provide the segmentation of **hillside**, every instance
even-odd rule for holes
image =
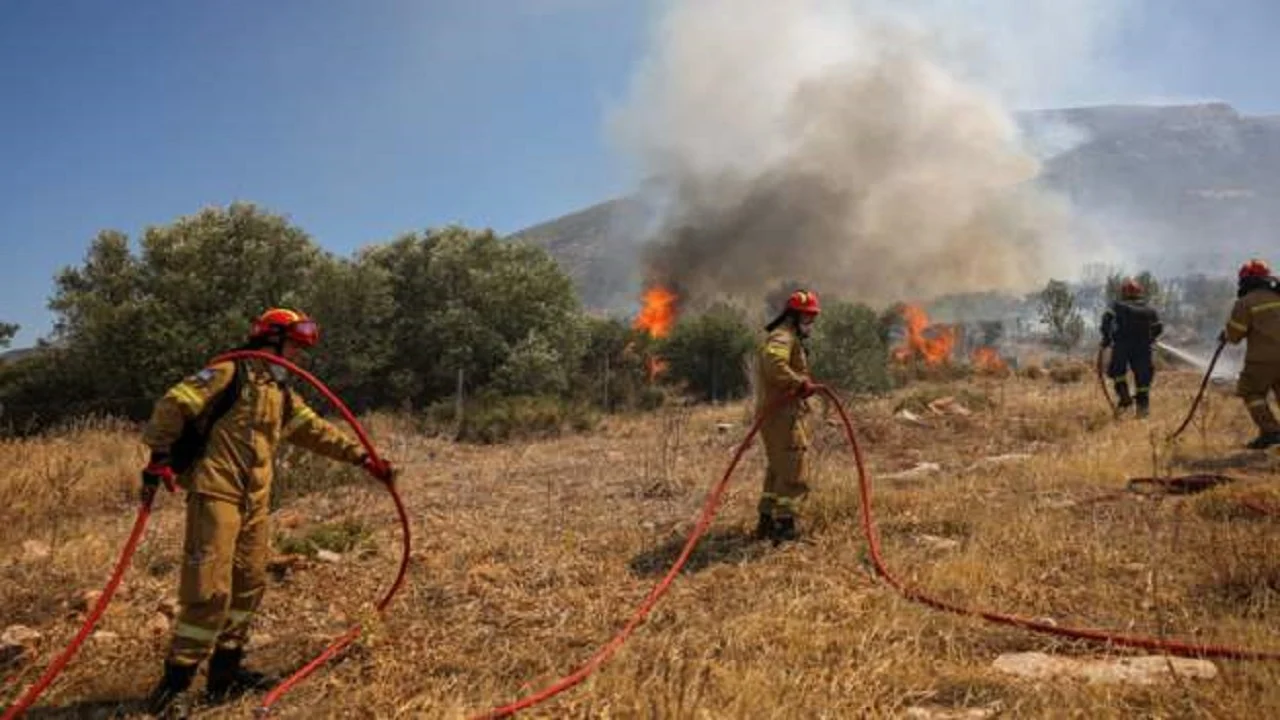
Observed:
[[[953,602],[1013,612],[1052,624],[1275,650],[1278,545],[1274,456],[1237,450],[1251,427],[1228,387],[1211,392],[1205,416],[1172,448],[1159,440],[1177,422],[1198,382],[1195,373],[1166,372],[1158,383],[1152,421],[1111,420],[1089,375],[1065,384],[1022,378],[910,389],[852,407],[874,478],[874,515],[886,562],[906,583]],[[710,488],[744,431],[747,404],[611,418],[594,434],[490,447],[460,445],[416,435],[411,422],[377,417],[369,424],[376,442],[404,466],[403,489],[416,537],[408,581],[385,617],[342,659],[325,666],[276,704],[274,717],[466,717],[533,692],[575,669],[612,636],[675,559]],[[1166,661],[1154,661],[1154,681],[1019,677],[1008,665],[1017,652],[1106,661],[1141,653],[1061,639],[938,612],[906,600],[872,572],[860,523],[857,478],[836,428],[816,423],[814,493],[805,511],[806,541],[774,549],[750,538],[763,463],[758,445],[749,452],[709,532],[650,617],[592,679],[524,715],[528,717],[914,717],[1269,717],[1280,713],[1280,671],[1275,663],[1216,660],[1195,665],[1202,676],[1170,679]],[[0,669],[6,702],[40,672],[81,623],[85,593],[101,586],[132,521],[139,446],[129,428],[98,426],[0,447],[0,503],[10,511],[0,533],[0,631],[27,639]],[[394,575],[400,547],[390,504],[378,486],[357,473],[305,465],[283,475],[273,525],[278,556],[251,647],[253,664],[275,673],[295,669],[366,612]],[[161,493],[156,517],[110,611],[31,717],[99,717],[130,710],[160,672],[181,556],[182,498]],[[1237,481],[1197,495],[1160,497],[1124,491],[1127,479],[1154,473],[1225,472]],[[246,717],[261,695],[200,712],[201,717]],[[953,395],[968,412],[929,412],[929,399]],[[895,412],[899,405],[916,409],[914,421]]]
[[[1220,267],[1223,255],[1234,258],[1273,249],[1280,220],[1280,116],[1246,117],[1224,103],[1181,106],[1109,106],[1033,111],[1017,116],[1029,137],[1053,139],[1061,151],[1047,158],[1041,181],[1070,198],[1079,211],[1098,222],[1108,236],[1137,248],[1143,265],[1161,274],[1181,274],[1201,267]],[[573,276],[588,307],[628,310],[633,309],[639,247],[644,243],[643,211],[635,200],[615,199],[515,233],[512,237],[529,240],[548,248]]]

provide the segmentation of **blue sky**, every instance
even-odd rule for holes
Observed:
[[[163,2],[156,0],[0,0],[0,257],[6,276],[0,287],[0,319],[24,324],[15,346],[29,345],[50,326],[45,306],[57,268],[79,262],[90,239],[101,229],[116,228],[130,235],[212,204],[248,199],[289,216],[322,245],[340,254],[404,231],[455,221],[510,232],[624,192],[632,185],[625,164],[607,142],[603,115],[625,97],[652,23],[649,0],[238,0]],[[1250,113],[1280,111],[1274,68],[1280,65],[1280,48],[1267,35],[1280,21],[1280,9],[1268,2],[1213,3],[1172,0],[1125,27],[1108,58],[1146,98],[1221,98]]]

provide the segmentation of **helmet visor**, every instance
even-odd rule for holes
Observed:
[[[307,319],[294,323],[288,328],[288,337],[292,340],[304,346],[311,347],[317,344],[319,339],[319,330],[317,324],[312,320]]]

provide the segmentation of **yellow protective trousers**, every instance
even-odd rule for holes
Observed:
[[[187,495],[186,528],[179,588],[179,613],[173,633],[168,660],[181,665],[197,665],[216,647],[224,649],[242,648],[248,639],[250,625],[264,594],[267,577],[266,566],[269,552],[268,507],[265,503],[251,504],[249,495],[239,504],[193,492]]]

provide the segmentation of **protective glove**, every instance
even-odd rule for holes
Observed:
[[[142,483],[147,490],[154,492],[162,481],[170,492],[176,492],[176,474],[169,464],[167,457],[153,452],[151,459],[146,467],[141,472]]]
[[[817,390],[817,385],[813,383],[811,379],[805,378],[802,382],[797,394],[802,399],[811,397]]]
[[[390,462],[385,460],[376,460],[367,454],[361,456],[359,463],[360,467],[375,478],[385,483],[389,484],[394,481],[396,473]]]

